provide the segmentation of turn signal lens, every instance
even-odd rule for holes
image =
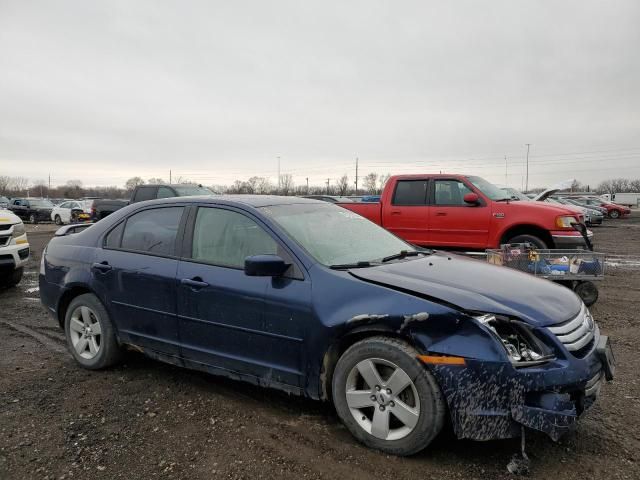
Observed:
[[[423,355],[419,355],[417,358],[422,362],[427,364],[442,365],[452,365],[465,366],[466,362],[463,357],[447,356],[439,356]]]
[[[569,216],[560,216],[556,218],[556,226],[559,228],[572,228],[572,224],[574,223],[578,223],[578,222],[575,217]]]

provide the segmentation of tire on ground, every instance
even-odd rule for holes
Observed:
[[[509,244],[516,243],[530,243],[536,247],[540,249],[545,249],[549,248],[546,242],[538,236],[530,234],[521,234],[515,236],[508,239],[505,243]]]
[[[446,406],[442,393],[435,379],[429,370],[417,360],[418,352],[408,344],[395,338],[383,337],[373,337],[358,342],[345,351],[338,361],[334,372],[332,384],[333,402],[339,417],[354,437],[367,446],[390,454],[404,456],[415,454],[428,446],[441,430],[445,422]],[[403,369],[409,376],[415,385],[420,401],[420,412],[418,421],[412,432],[403,438],[396,440],[382,440],[365,431],[354,419],[346,400],[346,386],[349,373],[358,363],[368,358],[376,358],[389,361]]]
[[[72,300],[67,309],[65,316],[64,330],[68,348],[75,360],[83,367],[87,369],[94,370],[106,368],[119,362],[122,357],[123,352],[118,343],[113,325],[106,310],[98,298],[94,294],[88,293],[80,295]],[[73,345],[70,333],[70,322],[74,311],[81,306],[87,306],[94,312],[97,320],[100,324],[101,330],[101,342],[96,356],[90,359],[85,358],[79,355]]]
[[[23,274],[23,267],[18,267],[20,268],[15,269],[9,274],[4,278],[0,278],[0,286],[7,287],[13,287],[19,284],[22,278]]]

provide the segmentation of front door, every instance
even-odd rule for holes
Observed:
[[[97,293],[103,300],[116,324],[120,336],[123,341],[150,350],[177,356],[180,352],[176,311],[176,273],[178,262],[176,255],[176,240],[184,210],[181,206],[148,208],[132,215],[118,225],[107,234],[103,248],[98,250],[91,270]]]
[[[190,259],[179,261],[177,277],[179,283],[178,298],[179,332],[185,360],[226,372],[252,378],[259,383],[269,384],[274,382],[298,387],[302,385],[301,358],[303,333],[295,309],[284,311],[277,298],[284,292],[297,296],[298,301],[310,292],[292,291],[299,285],[292,280],[247,276],[244,271],[244,261],[247,256],[263,254],[287,255],[280,243],[260,224],[244,212],[230,208],[212,207],[199,207],[187,231],[185,255]],[[268,309],[265,298],[270,298]]]
[[[428,227],[429,217],[427,204],[428,178],[423,179],[398,180],[389,206],[385,205],[382,210],[383,214],[382,224],[388,230],[407,241],[416,245],[427,245],[429,241],[429,234]]]
[[[463,199],[464,195],[468,193],[474,193],[468,185],[457,179],[438,178],[433,180],[432,197],[429,212],[430,244],[434,246],[446,246],[464,248],[486,248],[487,244],[491,214],[490,209],[483,200],[477,205],[466,204]]]

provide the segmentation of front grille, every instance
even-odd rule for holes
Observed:
[[[581,311],[574,319],[557,326],[549,327],[550,331],[557,336],[560,341],[565,347],[569,351],[575,356],[580,357],[584,356],[587,352],[589,345],[593,345],[598,332],[597,327],[587,307],[583,305]]]
[[[14,224],[0,224],[0,231],[5,231],[10,229],[13,225]]]
[[[6,246],[10,242],[11,236],[4,236],[0,237],[0,246]]]

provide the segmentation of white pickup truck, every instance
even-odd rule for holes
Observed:
[[[24,224],[20,218],[9,211],[0,209],[0,287],[9,287],[17,285],[21,281],[23,273],[23,268],[29,257],[30,249]]]

